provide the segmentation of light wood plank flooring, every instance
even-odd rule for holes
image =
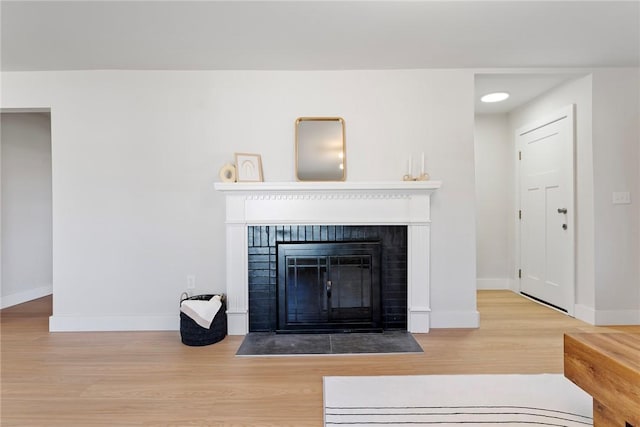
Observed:
[[[507,291],[480,291],[477,296],[482,325],[479,329],[435,330],[428,334],[415,335],[425,354],[347,356],[235,357],[243,337],[228,337],[220,343],[200,348],[181,345],[179,332],[48,333],[48,317],[51,313],[51,296],[1,311],[1,390],[0,423],[3,427],[12,426],[322,426],[322,377],[340,375],[465,374],[476,373],[561,373],[563,366],[563,333],[607,329],[593,327]],[[640,326],[617,329],[640,331]]]

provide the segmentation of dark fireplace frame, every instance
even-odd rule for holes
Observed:
[[[381,264],[380,268],[381,286],[380,296],[381,312],[381,326],[383,330],[407,330],[407,243],[408,229],[406,225],[293,225],[289,226],[249,226],[247,231],[248,241],[248,291],[249,313],[249,332],[263,332],[278,330],[277,251],[277,243],[310,242],[352,242],[379,241],[381,245]]]

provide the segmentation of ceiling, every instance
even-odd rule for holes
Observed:
[[[494,114],[507,113],[523,105],[544,93],[564,83],[584,76],[586,73],[567,72],[565,73],[547,73],[534,74],[528,73],[503,73],[477,74],[475,80],[475,112],[478,114]],[[495,92],[506,92],[511,95],[507,100],[496,103],[483,103],[479,100],[483,95]]]
[[[222,69],[285,70],[397,69],[430,68],[516,69],[521,68],[578,68],[616,66],[638,66],[640,62],[640,1],[431,1],[427,0],[395,1],[270,1],[206,1],[95,1],[21,1],[1,0],[1,71],[121,69],[154,70],[218,70]],[[535,78],[520,87],[525,89],[558,84],[557,80],[520,75],[520,79]],[[496,84],[494,77],[485,79],[487,84]],[[515,85],[517,79],[512,76],[509,83]]]

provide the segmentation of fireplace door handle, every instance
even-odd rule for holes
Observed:
[[[327,297],[331,298],[332,281],[330,280],[328,280],[326,284],[326,287]]]

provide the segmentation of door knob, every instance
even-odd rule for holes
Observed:
[[[565,208],[558,208],[557,211],[558,213],[563,214],[567,214],[567,209]]]
[[[567,228],[567,224],[562,224],[563,231],[564,230],[568,229]]]

